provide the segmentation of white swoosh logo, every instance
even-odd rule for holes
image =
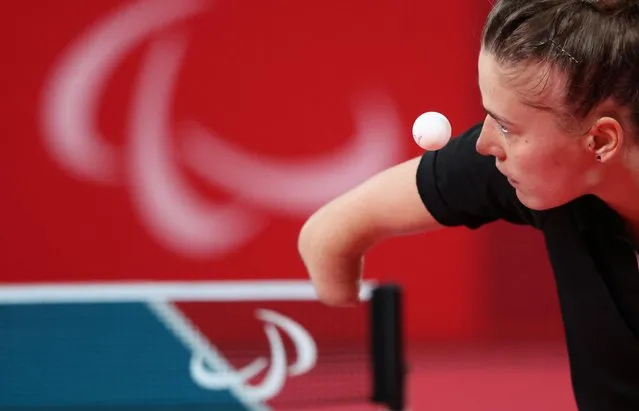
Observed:
[[[262,222],[235,204],[227,203],[217,204],[203,200],[181,177],[172,154],[170,129],[172,90],[185,46],[178,40],[162,42],[156,42],[151,48],[139,78],[139,86],[135,95],[130,132],[129,171],[131,178],[132,193],[140,211],[140,215],[150,229],[165,245],[186,255],[205,255],[213,252],[224,253],[247,241],[262,227]]]
[[[109,76],[128,53],[151,35],[176,23],[203,11],[205,2],[195,0],[145,0],[131,4],[112,14],[91,28],[65,51],[60,62],[55,69],[44,91],[43,119],[45,142],[53,155],[66,170],[76,176],[97,180],[113,180],[117,175],[118,163],[116,149],[105,142],[96,124],[99,101]]]
[[[89,29],[63,53],[44,91],[42,118],[45,147],[65,171],[78,178],[106,183],[124,182],[130,190],[141,220],[154,237],[168,249],[191,258],[206,258],[227,253],[246,243],[264,227],[269,220],[249,210],[266,209],[280,213],[304,215],[375,173],[395,163],[401,154],[401,145],[397,135],[400,125],[393,106],[383,95],[359,96],[354,103],[357,131],[339,150],[314,159],[284,161],[271,159],[241,150],[202,125],[192,122],[176,136],[172,134],[171,102],[186,48],[185,38],[164,34],[167,29],[205,10],[208,2],[195,0],[141,0],[125,6]],[[127,54],[144,41],[151,42],[135,85],[126,134],[126,146],[120,151],[101,134],[96,121],[101,97],[109,79]],[[200,195],[180,172],[178,154],[183,152],[185,166],[209,182],[228,191],[234,200],[216,204]]]
[[[373,174],[394,164],[401,155],[401,147],[395,137],[401,125],[394,107],[383,94],[369,92],[359,96],[353,103],[356,116],[356,134],[344,144],[341,150],[313,159],[277,161],[245,152],[198,124],[193,124],[184,131],[184,138],[180,139],[184,146],[186,161],[196,173],[216,185],[241,196],[244,200],[282,212],[305,214],[315,209],[327,200],[336,197]]]
[[[312,337],[303,327],[292,319],[270,310],[258,310],[257,317],[265,322],[265,332],[270,345],[270,366],[260,384],[252,385],[247,382],[265,369],[267,361],[263,358],[258,358],[243,368],[233,373],[212,371],[206,364],[205,356],[201,353],[197,353],[191,358],[190,368],[191,374],[195,382],[203,388],[214,390],[228,389],[230,388],[241,389],[243,395],[255,401],[263,401],[272,398],[281,392],[287,378],[287,361],[285,347],[277,328],[281,329],[290,337],[293,342],[297,356],[296,362],[288,367],[288,375],[297,376],[308,372],[315,366],[317,359],[317,347]]]

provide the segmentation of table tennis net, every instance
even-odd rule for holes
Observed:
[[[145,411],[248,410],[311,410],[334,404],[378,403],[392,410],[404,410],[404,359],[402,335],[401,289],[393,284],[373,287],[368,299],[355,308],[335,308],[307,299],[220,301],[150,298],[139,301],[0,301],[0,411],[83,410]]]

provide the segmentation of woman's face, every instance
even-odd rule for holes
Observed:
[[[559,76],[548,78],[549,84],[541,94],[536,86],[543,80],[541,70],[535,66],[523,67],[520,73],[509,67],[507,71],[487,52],[481,51],[478,63],[479,83],[483,104],[487,114],[482,132],[477,143],[477,151],[482,154],[494,156],[498,170],[506,176],[523,204],[531,209],[542,210],[559,206],[587,193],[598,183],[599,177],[596,170],[596,156],[587,133],[569,133],[560,127],[556,115],[542,107],[560,107],[562,96],[563,85]],[[513,81],[514,72],[518,77]]]

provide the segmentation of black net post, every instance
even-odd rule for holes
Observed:
[[[400,286],[393,284],[385,284],[377,287],[373,290],[370,307],[370,338],[373,374],[372,402],[385,405],[394,411],[405,410],[405,362],[402,319],[402,294]]]

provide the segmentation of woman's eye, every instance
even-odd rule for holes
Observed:
[[[500,124],[498,124],[499,129],[502,134],[507,135],[509,134],[509,130],[507,128]]]

